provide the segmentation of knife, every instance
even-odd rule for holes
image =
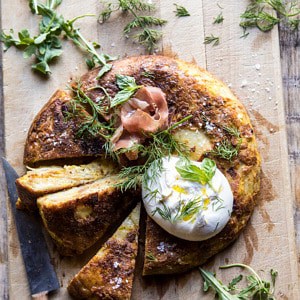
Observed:
[[[48,299],[47,293],[53,291],[60,287],[58,279],[53,266],[51,263],[47,245],[42,231],[42,227],[38,219],[33,215],[24,211],[16,209],[16,204],[18,197],[15,181],[19,176],[6,159],[2,158],[3,166],[7,183],[7,189],[11,205],[11,209],[14,216],[24,263],[32,298],[35,299]]]

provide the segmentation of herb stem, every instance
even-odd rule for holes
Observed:
[[[186,117],[175,123],[171,126],[164,131],[166,131],[170,132],[171,131],[188,120],[192,118],[192,115],[190,115]]]
[[[260,286],[263,286],[263,283],[260,277],[255,271],[254,269],[247,265],[240,263],[233,263],[235,264],[231,264],[218,267],[221,269],[225,269],[234,267],[238,267],[249,270],[256,278],[259,283]]]

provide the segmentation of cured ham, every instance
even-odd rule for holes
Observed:
[[[144,134],[157,132],[159,130],[165,129],[168,125],[168,108],[166,99],[164,94],[160,88],[154,87],[144,87],[139,89],[132,99],[131,99],[124,104],[121,109],[121,121],[123,126],[128,132],[133,133],[144,133]]]
[[[121,124],[117,129],[111,140],[113,144],[113,150],[116,151],[120,149],[127,149],[131,148],[135,145],[143,142],[148,135],[164,129],[168,127],[168,107],[165,95],[158,87],[143,87],[129,100],[121,107]],[[129,160],[136,160],[138,157],[138,152],[136,148],[124,153]]]

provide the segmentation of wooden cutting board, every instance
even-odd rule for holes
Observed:
[[[293,201],[290,188],[285,125],[281,81],[278,33],[276,29],[269,33],[262,33],[253,29],[247,38],[240,38],[243,32],[238,25],[240,14],[245,10],[248,0],[224,0],[219,2],[207,0],[175,1],[179,4],[183,4],[192,13],[190,17],[179,18],[175,16],[173,0],[154,1],[158,7],[156,14],[169,21],[163,28],[164,36],[160,47],[162,54],[175,56],[188,61],[192,61],[207,69],[228,84],[246,106],[256,130],[260,151],[263,159],[262,185],[257,207],[246,229],[233,245],[212,259],[204,268],[216,271],[220,279],[227,283],[240,270],[219,271],[218,266],[229,263],[240,262],[252,265],[264,277],[269,279],[268,271],[272,268],[279,272],[275,295],[279,299],[299,299],[296,251],[295,246],[293,216]],[[85,63],[80,52],[70,43],[65,43],[63,55],[52,68],[54,74],[47,80],[32,73],[30,69],[30,60],[23,60],[21,52],[11,49],[3,55],[6,157],[21,175],[25,171],[22,164],[23,148],[27,132],[35,115],[56,89],[65,87],[70,80],[79,76],[86,71]],[[197,270],[182,275],[143,279],[137,275],[134,286],[133,299],[185,299],[213,299],[212,293],[203,297],[201,278]],[[143,48],[124,38],[121,33],[126,20],[117,15],[104,25],[99,25],[94,18],[87,18],[79,21],[81,32],[92,40],[97,40],[103,47],[103,51],[120,57],[145,53]],[[8,214],[10,299],[29,299],[29,293],[17,237],[10,212]],[[4,29],[13,28],[17,31],[27,27],[32,31],[36,30],[37,18],[30,13],[25,0],[2,1],[2,25]],[[52,258],[63,288],[50,299],[69,299],[66,289],[67,283],[89,257],[68,259],[60,257],[49,240]],[[102,4],[97,0],[74,1],[64,1],[59,9],[68,19],[84,13],[100,13]],[[220,46],[203,45],[204,37],[212,34],[220,37]],[[221,11],[224,17],[224,24],[213,24],[213,20]]]

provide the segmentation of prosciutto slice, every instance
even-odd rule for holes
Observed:
[[[168,124],[168,107],[165,95],[159,88],[153,87],[143,87],[129,100],[121,107],[120,115],[121,123],[110,140],[113,144],[113,150],[116,151],[122,149],[131,148],[135,145],[142,143],[150,133],[154,133],[160,130],[167,128]],[[129,160],[136,160],[138,157],[138,150],[132,148],[132,150],[124,153]]]
[[[121,121],[124,128],[130,133],[143,133],[145,134],[150,133],[154,133],[160,130],[167,128],[168,124],[168,108],[166,99],[164,94],[160,88],[154,87],[144,87],[139,89],[132,99],[131,99],[124,104],[121,109]]]

